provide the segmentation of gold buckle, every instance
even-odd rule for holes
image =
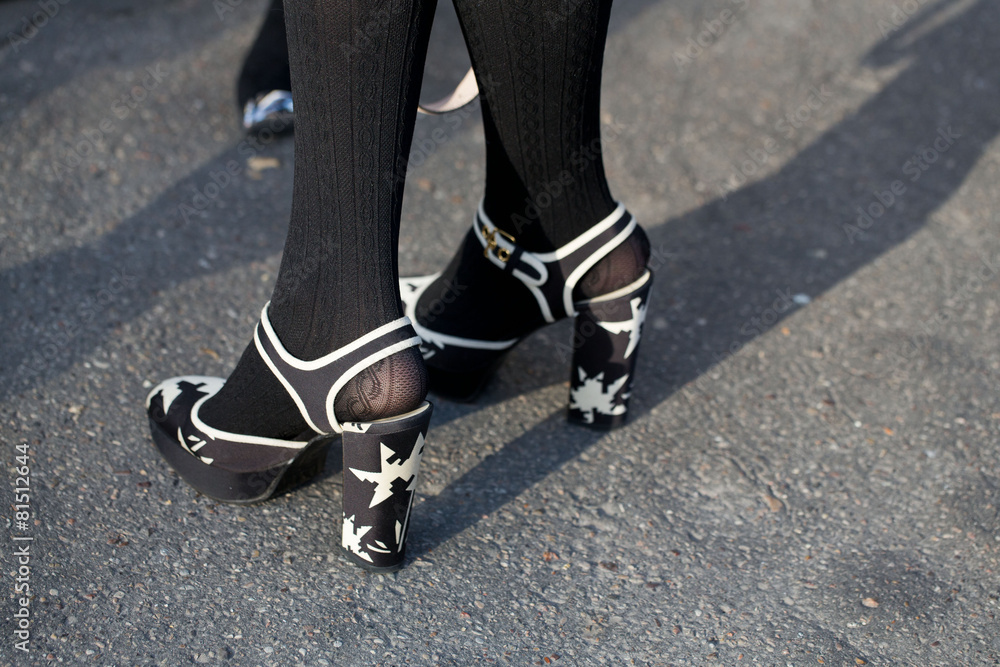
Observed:
[[[515,243],[515,238],[511,235],[498,228],[488,229],[484,224],[481,229],[487,244],[484,250],[484,257],[489,257],[489,250],[496,249],[496,256],[500,261],[505,263],[509,260],[511,255],[509,250],[498,245],[496,238],[497,232],[511,243]]]

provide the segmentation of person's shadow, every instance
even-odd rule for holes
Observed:
[[[947,14],[963,5],[957,0],[944,0],[928,7],[871,50],[863,63],[876,68],[909,61],[898,77],[851,115],[825,133],[773,175],[733,191],[688,214],[649,228],[657,280],[643,336],[630,419],[635,420],[803,305],[787,301],[794,294],[818,296],[918,231],[933,213],[956,192],[1000,130],[1000,91],[997,84],[1000,48],[992,29],[1000,23],[1000,3],[981,0],[952,18]],[[560,409],[414,508],[411,555],[422,556],[496,510],[591,447],[604,434],[573,426],[573,437],[543,437],[565,419]],[[566,379],[568,357],[552,354],[555,336],[547,334],[548,345],[521,345],[505,363],[510,368],[535,367],[533,376],[513,371],[487,397],[495,402]],[[883,352],[905,364],[907,346],[901,344]],[[682,310],[668,306],[673,297],[684,302]],[[658,317],[669,326],[650,326]]]
[[[878,45],[864,61],[874,67],[909,61],[894,81],[771,176],[749,184],[680,217],[647,226],[653,247],[656,284],[644,334],[631,411],[635,421],[728,355],[772,328],[800,304],[769,317],[768,310],[788,290],[815,298],[912,235],[956,192],[1000,129],[1000,92],[995,81],[1000,49],[990,30],[1000,23],[1000,6],[990,0],[980,0],[955,16],[938,20],[965,2],[944,0],[928,7]],[[208,192],[229,160],[243,161],[244,155],[234,146],[91,244],[60,250],[0,273],[0,401],[58,378],[113,334],[115,328],[146,313],[158,303],[158,289],[274,256],[284,237],[291,189],[243,178],[225,186],[205,207],[192,211],[194,192]],[[437,494],[414,506],[411,558],[428,552],[496,510],[592,446],[603,434],[563,424],[563,410],[558,410],[481,462]],[[541,345],[521,345],[510,357],[484,403],[472,408],[439,401],[434,428],[514,395],[565,382],[569,358],[559,352],[554,338],[569,331],[565,322],[540,335]],[[949,130],[959,136],[913,182],[906,164]],[[167,313],[160,340],[144,341],[146,350],[167,349],[179,316]],[[896,180],[906,188],[880,216],[872,206]],[[291,179],[291,143],[283,142],[265,149],[283,160],[282,177]],[[164,375],[195,371],[195,359],[162,370]],[[860,230],[857,207],[872,211],[872,223]],[[544,437],[545,430],[571,429],[572,437]],[[333,451],[326,476],[340,469]],[[144,391],[136,385],[124,392],[139,399]],[[534,368],[531,375],[516,372],[516,368]],[[684,308],[670,306],[673,299],[684,301]],[[136,423],[144,422],[137,403]]]

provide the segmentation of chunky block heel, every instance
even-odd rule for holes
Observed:
[[[405,544],[420,462],[433,406],[426,402],[416,410],[403,416],[366,423],[343,423],[343,473],[344,477],[342,546],[347,557],[362,568],[379,573],[396,571],[402,567],[405,559]]]
[[[638,354],[638,348],[646,313],[652,282],[652,272],[647,271],[638,281],[610,294],[575,304],[578,311],[575,321],[573,339],[573,358],[570,382],[570,396],[568,419],[573,422],[600,429],[612,429],[625,422]]]

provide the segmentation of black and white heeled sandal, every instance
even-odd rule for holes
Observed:
[[[630,236],[637,226],[635,218],[620,203],[613,213],[576,239],[550,253],[532,253],[518,246],[514,238],[493,225],[480,205],[472,230],[483,248],[483,256],[500,270],[517,278],[530,290],[546,323],[551,323],[568,316],[575,316],[568,416],[570,421],[598,428],[609,429],[624,424],[653,276],[649,270],[631,284],[599,297],[581,301],[572,300],[575,286],[588,271]],[[430,378],[432,391],[457,400],[473,400],[483,388],[509,351],[527,336],[497,341],[472,339],[441,333],[418,323],[417,306],[421,296],[440,274],[400,279],[401,295],[405,309],[422,341],[421,348]]]
[[[405,543],[419,465],[433,407],[426,400],[413,412],[375,421],[339,423],[333,408],[338,393],[356,374],[390,355],[421,344],[408,318],[402,317],[317,360],[306,362],[293,357],[281,344],[268,319],[266,305],[253,335],[257,351],[294,401],[310,430],[292,441],[226,432],[209,426],[199,418],[199,408],[225,384],[222,378],[198,376],[175,377],[158,384],[148,395],[146,403],[154,443],[172,468],[199,493],[227,503],[246,504],[262,501],[322,473],[330,443],[342,433],[344,473],[342,546],[351,561],[375,573],[399,570],[405,558]]]

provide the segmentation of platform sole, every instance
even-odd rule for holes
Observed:
[[[222,502],[239,505],[248,505],[264,501],[307,482],[321,473],[325,467],[327,452],[331,443],[336,439],[336,435],[319,435],[314,438],[290,461],[267,469],[247,472],[235,472],[205,463],[191,454],[179,444],[176,434],[166,433],[160,422],[150,418],[151,433],[157,449],[175,472],[199,493]]]

